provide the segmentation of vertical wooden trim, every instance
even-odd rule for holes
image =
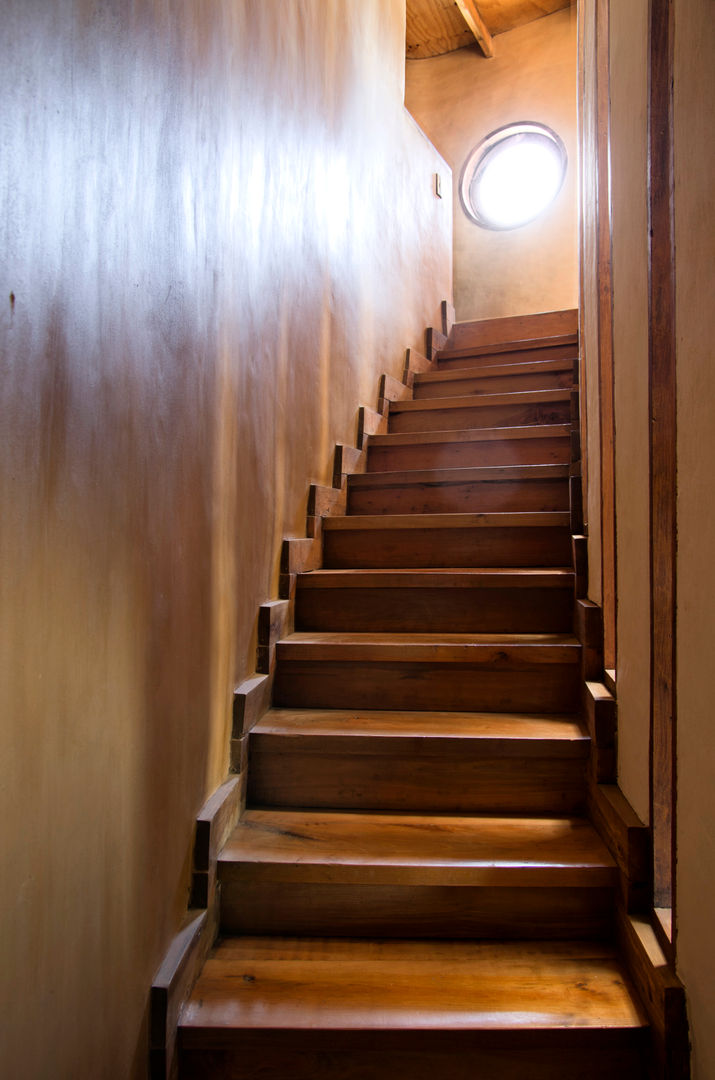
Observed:
[[[589,454],[587,421],[588,405],[588,383],[585,370],[585,325],[584,321],[585,301],[585,257],[586,235],[584,205],[588,197],[585,162],[588,133],[586,127],[586,116],[585,103],[587,90],[586,69],[587,65],[586,48],[586,23],[585,4],[579,0],[577,10],[578,84],[577,119],[579,135],[579,194],[580,198],[579,221],[579,300],[578,317],[579,339],[579,438],[583,493],[589,492]],[[584,532],[588,532],[588,506],[584,504]]]
[[[602,530],[601,553],[602,602],[604,621],[604,663],[607,668],[616,667],[616,529],[613,337],[612,230],[610,164],[610,0],[597,0],[596,15],[597,167],[597,246],[599,394],[600,426]]]
[[[651,817],[654,853],[654,903],[656,907],[674,907],[674,868],[676,757],[675,749],[676,727],[676,385],[673,106],[674,45],[673,0],[650,0],[649,111],[648,181],[649,193],[649,360],[651,587]]]

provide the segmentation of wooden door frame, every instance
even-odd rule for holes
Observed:
[[[676,765],[676,575],[677,535],[675,265],[673,88],[674,68],[674,21],[673,0],[649,0],[649,124],[648,153],[649,251],[649,385],[651,573],[651,713],[650,758],[651,827],[653,836],[654,908],[671,910],[671,926],[675,907]]]

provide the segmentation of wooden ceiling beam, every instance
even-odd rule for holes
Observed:
[[[493,38],[482,18],[475,0],[455,0],[464,19],[486,58],[493,58],[495,54]]]

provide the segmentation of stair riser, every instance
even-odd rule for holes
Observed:
[[[390,752],[361,754],[337,747],[331,754],[327,747],[319,753],[302,752],[298,745],[275,748],[275,740],[263,751],[263,740],[251,738],[248,796],[249,805],[339,809],[540,814],[568,814],[581,811],[585,801],[585,763],[583,758],[535,758],[531,755],[505,757],[490,755],[458,744],[451,755],[431,756],[411,753],[409,740],[390,739]],[[289,744],[294,740],[281,738],[280,743]]]
[[[325,530],[323,538],[325,568],[341,569],[354,567],[371,568],[527,567],[532,566],[555,567],[571,564],[571,538],[568,528],[553,526],[521,528],[495,526],[475,529],[407,529],[363,530],[357,529]]]
[[[527,668],[510,666],[493,669],[458,663],[413,663],[279,660],[274,683],[274,704],[279,706],[324,708],[472,710],[570,713],[578,708],[580,688],[579,665],[552,663]]]
[[[528,887],[397,885],[364,885],[301,880],[301,867],[296,867],[289,883],[282,874],[272,878],[269,867],[240,866],[220,867],[222,932],[245,934],[435,938],[569,939],[606,937],[613,931],[613,893],[609,887]]]
[[[512,465],[569,464],[571,453],[570,438],[523,439],[482,441],[470,443],[462,442],[390,447],[380,446],[368,447],[367,472],[394,471],[415,469],[484,467]]]
[[[487,405],[465,405],[447,409],[401,410],[397,407],[391,408],[389,419],[389,431],[393,433],[490,428],[494,427],[568,423],[571,419],[570,402],[558,402],[533,404],[511,403]]]
[[[296,595],[296,629],[333,631],[436,632],[569,633],[572,627],[573,591],[569,588],[490,588],[470,589],[448,588],[301,588],[299,583]]]
[[[436,484],[405,484],[401,486],[379,486],[376,478],[374,487],[363,486],[348,488],[348,514],[449,513],[558,511],[569,510],[568,479],[553,479],[508,480]]]
[[[448,371],[462,369],[478,369],[489,366],[536,362],[541,361],[562,360],[575,361],[578,351],[577,346],[572,344],[539,348],[525,349],[501,352],[497,350],[470,357],[468,349],[460,350],[464,354],[460,356],[439,355],[437,365],[438,370]]]
[[[178,1080],[287,1080],[393,1080],[397,1077],[408,1077],[412,1080],[433,1080],[437,1076],[460,1080],[561,1080],[568,1077],[584,1080],[603,1080],[604,1076],[634,1080],[645,1080],[642,1051],[635,1042],[631,1047],[586,1046],[582,1049],[562,1048],[556,1037],[549,1047],[515,1048],[513,1031],[501,1046],[493,1045],[483,1050],[456,1047],[461,1033],[450,1030],[430,1034],[432,1044],[442,1045],[442,1049],[414,1050],[419,1033],[407,1032],[392,1039],[392,1044],[403,1045],[404,1049],[374,1049],[381,1033],[372,1030],[365,1033],[365,1045],[355,1045],[355,1034],[320,1032],[321,1049],[302,1050],[304,1041],[295,1031],[248,1033],[240,1031],[240,1045],[230,1049],[182,1048]],[[210,1047],[226,1034],[206,1034],[206,1044]]]
[[[573,388],[573,374],[571,370],[566,371],[518,373],[511,375],[475,375],[468,378],[442,381],[416,382],[413,389],[414,399],[431,399],[488,393],[524,392],[523,391],[568,388]]]

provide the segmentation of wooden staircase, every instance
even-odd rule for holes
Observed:
[[[220,856],[221,936],[179,1021],[181,1080],[259,1078],[279,1080],[388,1080],[399,1075],[432,1080],[436,1069],[451,1080],[537,1080],[644,1077],[648,1024],[616,952],[614,929],[617,867],[585,814],[589,741],[579,717],[584,670],[581,643],[575,637],[570,492],[572,394],[577,346],[573,333],[471,344],[464,325],[454,347],[443,349],[432,369],[414,377],[413,398],[391,403],[388,433],[369,437],[366,473],[349,477],[346,515],[324,518],[322,568],[297,576],[294,633],[277,643],[273,704],[250,733],[247,808]]]

